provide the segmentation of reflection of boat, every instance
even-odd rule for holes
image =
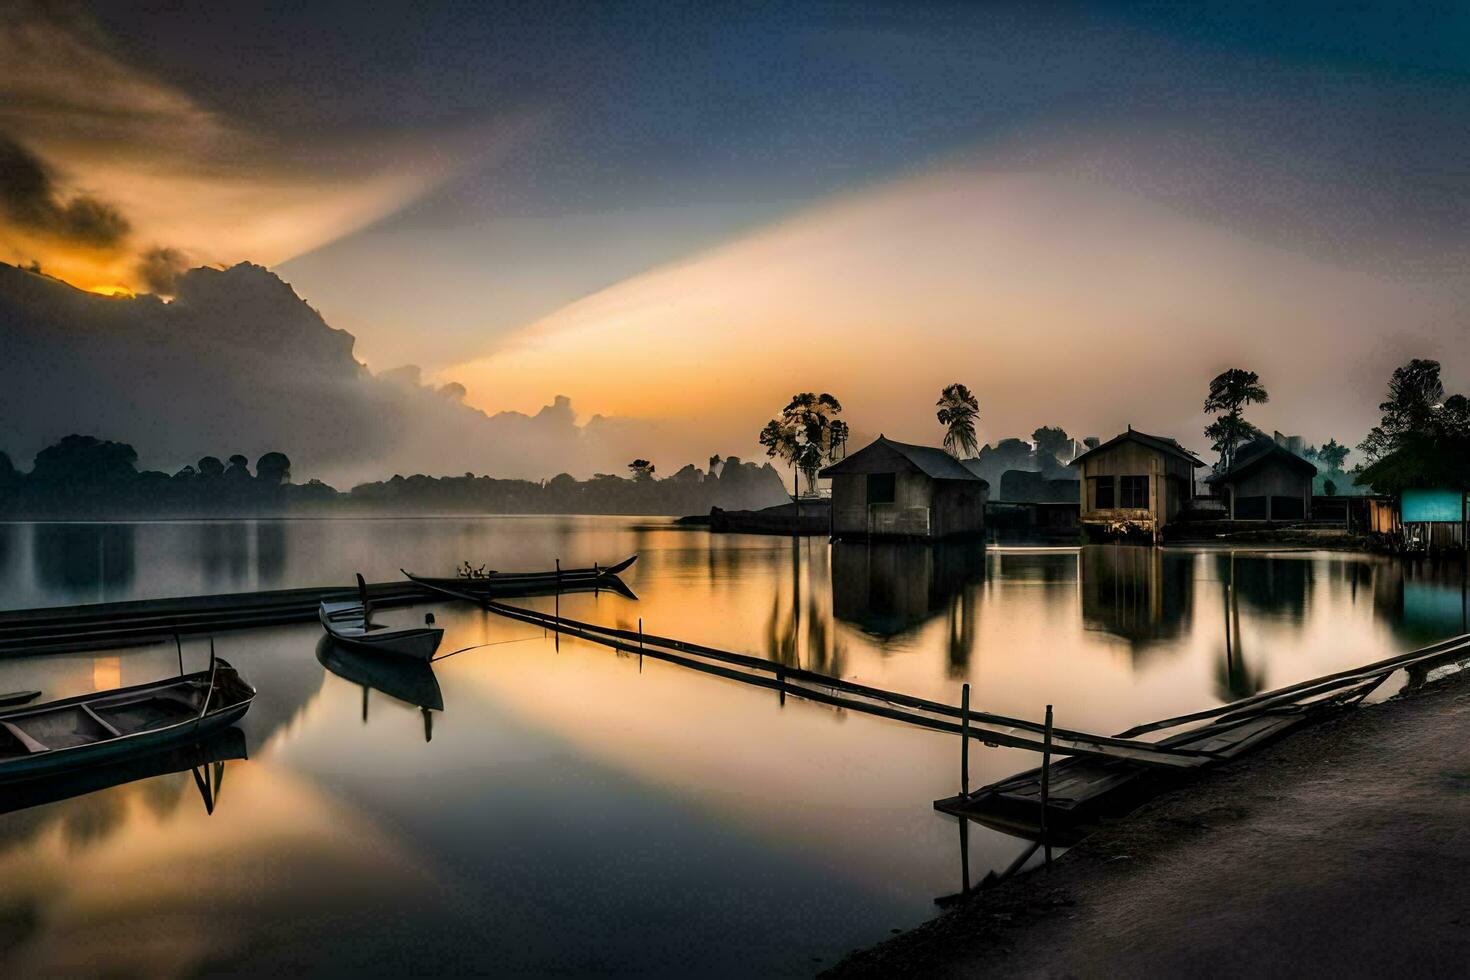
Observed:
[[[443,635],[443,630],[432,626],[392,628],[372,623],[372,607],[362,575],[357,574],[359,598],[356,602],[349,601],[333,602],[322,600],[319,607],[319,619],[329,635],[341,644],[358,649],[396,655],[418,661],[428,661],[437,649]]]
[[[441,577],[421,576],[403,572],[413,581],[436,589],[451,589],[481,598],[516,597],[605,590],[615,592],[628,598],[637,597],[617,576],[636,562],[638,555],[633,555],[613,565],[582,568],[520,573],[490,572],[481,577]]]
[[[82,695],[49,703],[0,711],[0,780],[21,779],[85,767],[149,751],[183,740],[194,740],[231,725],[246,713],[256,693],[227,661],[216,658],[208,670],[162,681]]]
[[[350,682],[377,690],[394,698],[425,709],[443,710],[442,694],[433,668],[426,662],[356,650],[337,643],[329,636],[323,636],[317,647],[317,659],[330,672]]]
[[[38,690],[31,690],[29,691],[21,691],[4,694],[0,694],[0,707],[9,707],[17,705],[27,704],[40,696],[41,692]]]
[[[0,815],[77,797],[132,782],[247,757],[245,737],[239,728],[230,727],[208,738],[179,747],[167,748],[110,764],[94,766],[77,772],[66,772],[24,781],[7,787],[0,799]],[[206,803],[212,805],[212,792]]]

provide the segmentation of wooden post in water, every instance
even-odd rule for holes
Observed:
[[[1049,867],[1051,860],[1051,847],[1047,837],[1047,812],[1049,805],[1049,770],[1053,732],[1053,706],[1049,704],[1046,706],[1044,738],[1043,759],[1041,774],[1041,802],[1040,831],[1045,853],[1045,863]]]
[[[784,674],[784,669],[777,667],[775,674],[779,687],[779,705],[783,708],[786,698]]]
[[[639,642],[639,672],[642,673],[643,665],[643,620],[640,616],[638,620]]]
[[[962,686],[961,711],[962,756],[961,762],[962,795],[968,796],[969,790],[969,753],[970,735],[969,718],[970,684],[965,682]]]
[[[554,615],[559,626],[559,602],[561,586],[561,577],[560,560],[556,557],[555,563],[556,587],[554,601]],[[559,645],[560,629],[556,629],[555,634],[554,647],[555,651],[559,653]]]

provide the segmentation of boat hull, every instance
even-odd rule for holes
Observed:
[[[27,755],[11,755],[0,760],[0,783],[29,780],[116,762],[180,744],[202,740],[231,726],[245,715],[254,699],[255,690],[243,681],[225,661],[219,660],[220,675],[210,697],[230,698],[202,714],[168,724],[78,744],[47,747]],[[31,719],[77,707],[90,712],[92,705],[106,705],[135,696],[140,698],[188,686],[214,673],[205,672],[178,679],[89,694],[40,705],[0,712],[0,723],[12,723],[23,726]]]
[[[421,627],[363,632],[345,629],[331,620],[324,609],[318,615],[324,628],[333,641],[351,650],[394,656],[420,661],[430,661],[442,641],[443,630],[435,627]]]

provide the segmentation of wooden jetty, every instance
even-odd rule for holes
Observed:
[[[125,601],[0,612],[0,658],[95,649],[158,641],[176,635],[205,633],[316,621],[321,601],[357,601],[361,595],[355,587],[320,587],[227,594]],[[465,579],[463,587],[472,593],[484,589],[501,596],[544,595],[546,573],[509,573],[486,579]],[[410,605],[439,597],[442,593],[408,580],[366,585],[367,597],[376,608]],[[605,591],[636,598],[615,574],[605,568],[594,574],[582,569],[566,571],[561,593]],[[630,559],[616,567],[632,564]]]
[[[756,657],[644,632],[602,626],[508,604],[449,587],[425,585],[448,597],[474,603],[507,618],[602,645],[626,653],[658,660],[778,692],[784,700],[787,695],[998,745],[1042,751],[1049,742],[1051,751],[1066,755],[1127,760],[1143,766],[1171,769],[1191,769],[1215,760],[1211,746],[1168,747],[1131,737],[1109,737],[1061,728],[1049,728],[1043,723],[969,709],[857,683]]]
[[[450,598],[468,601],[508,618],[633,654],[682,666],[797,697],[952,734],[994,745],[1022,748],[1043,753],[1043,766],[934,803],[937,810],[1049,845],[1077,838],[1089,820],[1127,807],[1172,781],[1240,756],[1336,710],[1358,704],[1399,669],[1419,678],[1437,666],[1470,660],[1470,633],[1374,663],[1302,682],[1220,706],[1134,727],[1115,736],[1100,736],[1053,726],[1049,708],[1044,723],[969,709],[968,690],[960,707],[868,686],[759,658],[644,632],[608,627],[511,605],[454,588],[426,585]],[[1152,742],[1140,736],[1172,732]],[[962,755],[963,772],[968,772],[968,747]],[[1052,765],[1051,753],[1069,757]]]
[[[1199,724],[1157,742],[1161,750],[1186,747],[1207,752],[1216,762],[1236,758],[1336,709],[1358,704],[1397,671],[1404,670],[1412,682],[1438,667],[1470,661],[1470,635],[1463,635],[1360,667],[1309,680],[1210,709],[1138,726],[1119,735],[1131,737]],[[935,801],[935,809],[1023,838],[1038,840],[1050,834],[1074,838],[1097,820],[1125,812],[1150,795],[1177,783],[1181,775],[1119,759],[1068,758],[1048,767],[1033,768],[970,792]]]

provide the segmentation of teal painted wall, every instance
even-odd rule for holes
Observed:
[[[1463,494],[1454,490],[1407,490],[1402,494],[1401,507],[1402,521],[1406,523],[1427,522],[1448,522],[1459,523],[1464,517],[1462,506]]]

